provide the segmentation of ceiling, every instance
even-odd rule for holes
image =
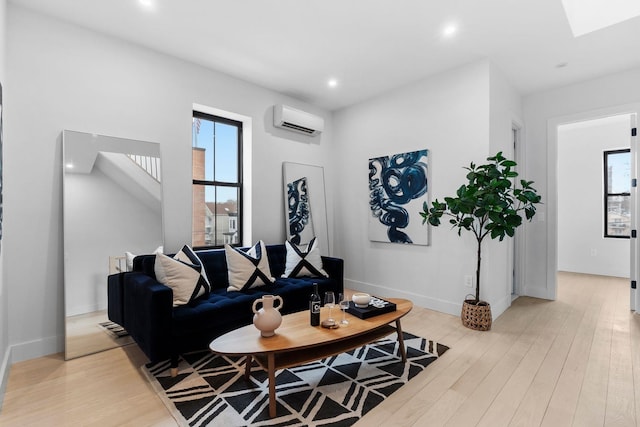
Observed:
[[[141,7],[139,0],[10,0],[10,2],[161,52],[214,69],[331,110],[336,110],[437,73],[487,57],[523,95],[640,66],[640,16],[574,39],[560,0],[245,0],[145,0],[155,2],[149,9]],[[442,29],[450,23],[455,23],[459,30],[450,38],[442,36]],[[331,89],[327,84],[331,77],[339,83]]]

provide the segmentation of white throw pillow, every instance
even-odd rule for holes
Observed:
[[[125,252],[126,264],[126,271],[132,271],[133,269],[133,261],[134,259],[137,255],[131,252],[126,251],[128,252]],[[159,246],[152,254],[163,253],[163,246]]]
[[[196,297],[204,294],[208,294],[211,290],[211,286],[205,270],[204,266],[202,262],[193,249],[189,245],[184,245],[180,252],[177,253],[173,258],[188,264],[190,264],[199,267],[201,276],[197,286],[202,287],[195,292],[197,293]]]
[[[321,277],[328,277],[328,275],[323,269],[323,265],[318,243],[315,236],[308,245],[298,246],[288,241],[284,242],[287,250],[285,272],[282,277],[298,277],[302,276]]]
[[[161,253],[157,253],[155,259],[154,270],[157,280],[169,287],[173,290],[173,307],[184,305],[197,296],[198,283],[201,277],[199,269],[197,266],[190,265]]]
[[[240,291],[261,286],[275,281],[271,274],[264,242],[260,240],[251,248],[245,252],[229,245],[225,245],[225,250],[228,272],[228,276],[229,284],[228,291]]]

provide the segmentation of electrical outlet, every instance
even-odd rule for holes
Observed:
[[[592,248],[590,252],[591,256],[593,257],[597,256],[597,249],[593,248]]]
[[[464,278],[464,285],[467,287],[472,288],[473,286],[473,276],[469,275],[465,275]]]

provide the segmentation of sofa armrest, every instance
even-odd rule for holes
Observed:
[[[323,268],[328,274],[330,279],[335,282],[336,286],[335,292],[344,293],[343,275],[344,277],[344,260],[339,258],[330,257],[322,256]]]
[[[120,325],[126,329],[126,325],[124,313],[124,290],[123,275],[126,273],[117,273],[108,276],[107,283],[108,301],[107,306],[108,319]]]
[[[171,357],[172,336],[173,294],[172,290],[144,273],[132,272],[124,274],[124,297],[125,317],[127,321],[127,330],[150,360],[154,362]]]

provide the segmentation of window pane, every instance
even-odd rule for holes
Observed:
[[[239,235],[238,197],[239,189],[232,187],[194,185],[193,202],[193,233],[192,238],[193,246],[221,246],[225,244],[239,244]]]
[[[207,203],[209,215],[211,215],[211,221],[215,223],[214,230],[211,235],[211,245],[220,246],[226,244],[236,244],[239,242],[238,235],[238,189],[227,187],[208,187],[208,193],[217,193],[217,202],[211,201]],[[215,215],[215,221],[212,219]]]
[[[626,193],[630,192],[630,177],[629,173],[630,169],[630,152],[623,152],[621,153],[611,153],[607,155],[608,171],[608,193]]]
[[[221,123],[215,123],[215,181],[233,183],[238,182],[238,127]]]
[[[607,196],[607,203],[608,207],[607,216],[607,235],[612,236],[630,236],[630,196]]]
[[[193,179],[213,181],[214,142],[214,122],[200,118],[193,118],[192,146],[193,146],[192,154],[193,158]]]
[[[192,221],[192,246],[206,246],[206,235],[207,237],[211,231],[206,229],[207,225],[206,221],[207,213],[207,208],[205,202],[205,185],[199,185],[193,184],[193,201],[192,212],[193,216]]]

